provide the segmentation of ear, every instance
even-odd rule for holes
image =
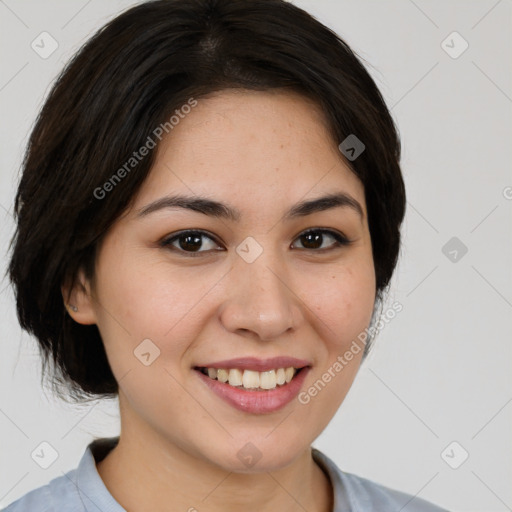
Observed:
[[[96,313],[94,307],[94,300],[91,293],[91,284],[85,277],[83,270],[80,269],[74,284],[68,279],[62,284],[61,289],[65,307],[69,315],[78,323],[86,325],[97,324]]]

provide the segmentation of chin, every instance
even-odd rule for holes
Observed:
[[[281,470],[293,463],[297,458],[310,448],[310,444],[306,443],[292,445],[284,443],[276,436],[274,440],[270,440],[271,435],[266,439],[255,436],[252,442],[248,436],[243,440],[232,440],[226,450],[210,459],[215,464],[230,472],[248,474],[254,474],[268,472],[273,472]]]

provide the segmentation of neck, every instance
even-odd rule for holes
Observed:
[[[286,468],[271,472],[253,473],[235,473],[226,471],[207,460],[196,457],[154,433],[136,431],[123,428],[118,444],[97,466],[97,470],[110,493],[123,508],[131,511],[150,510],[157,512],[172,510],[199,510],[207,508],[209,512],[228,512],[242,509],[247,512],[274,512],[278,510],[285,512],[331,512],[333,505],[332,489],[329,479],[313,459],[310,447],[300,454]]]

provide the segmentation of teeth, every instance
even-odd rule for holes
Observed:
[[[230,385],[236,387],[250,389],[270,390],[290,382],[294,376],[297,370],[293,367],[274,369],[262,372],[250,370],[230,369],[221,369],[209,368],[201,370],[211,378]]]
[[[242,371],[238,369],[230,369],[229,372],[229,384],[232,386],[240,386],[243,384],[242,377]]]
[[[227,370],[223,369],[218,369],[217,372],[217,380],[224,383],[228,382],[229,378],[229,374]]]
[[[243,387],[250,389],[260,387],[260,374],[256,371],[246,370],[243,372],[242,383]]]
[[[269,370],[271,371],[261,372],[260,377],[260,387],[263,389],[273,389],[275,388],[277,383],[275,370]]]
[[[281,368],[277,370],[276,375],[276,381],[277,385],[283,385],[286,381],[285,373],[286,375],[285,369]]]

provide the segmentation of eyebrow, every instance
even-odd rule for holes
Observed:
[[[211,217],[229,220],[239,222],[242,215],[238,209],[228,205],[206,197],[196,196],[172,195],[160,198],[140,209],[137,217],[144,217],[152,213],[163,209],[172,208],[181,208],[198,212]],[[314,213],[342,207],[352,209],[363,219],[364,217],[363,210],[359,202],[347,193],[343,192],[337,192],[313,199],[301,201],[290,208],[284,215],[283,220],[288,221],[298,218],[310,215]]]

